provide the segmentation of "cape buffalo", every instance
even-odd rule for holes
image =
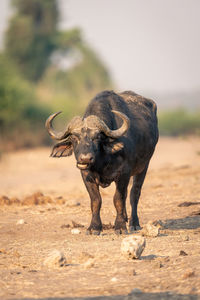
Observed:
[[[130,201],[132,209],[131,215],[129,221],[129,227],[130,231],[136,230],[140,228],[137,212],[137,207],[142,187],[148,167],[151,158],[158,140],[157,109],[155,102],[149,99],[143,97],[131,91],[126,91],[118,94],[112,91],[103,91],[96,96],[89,104],[83,117],[74,117],[63,132],[59,133],[55,132],[52,126],[52,121],[60,112],[51,115],[46,122],[46,127],[51,137],[59,141],[53,148],[51,156],[56,157],[62,157],[71,155],[74,152],[77,163],[77,167],[81,170],[83,180],[91,200],[91,206],[92,216],[91,223],[86,232],[90,234],[99,234],[102,230],[102,224],[100,216],[100,210],[102,202],[99,186],[104,188],[110,185],[114,181],[116,186],[116,190],[113,199],[117,214],[114,225],[116,233],[127,233],[126,222],[128,222],[126,207],[127,188],[131,177],[133,177],[132,187],[130,193]]]

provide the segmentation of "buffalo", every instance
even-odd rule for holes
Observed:
[[[137,212],[137,208],[142,186],[144,181],[150,160],[153,154],[158,140],[157,111],[157,107],[154,101],[143,97],[131,91],[127,91],[120,93],[116,93],[113,91],[104,91],[96,95],[89,104],[86,109],[83,117],[74,117],[68,124],[65,130],[59,133],[54,130],[52,126],[52,121],[60,112],[51,115],[46,122],[46,127],[51,137],[59,141],[53,148],[51,155],[53,157],[62,157],[69,156],[74,152],[77,163],[77,167],[80,169],[83,180],[91,200],[91,206],[92,218],[87,233],[99,235],[102,230],[102,224],[100,216],[100,211],[102,203],[99,186],[106,188],[114,181],[116,186],[116,190],[113,199],[116,210],[116,217],[114,227],[116,234],[127,233],[126,221],[128,222],[126,207],[127,188],[131,177],[133,177],[132,186],[130,192],[131,215],[129,221],[129,230],[132,231],[140,229],[139,219]]]

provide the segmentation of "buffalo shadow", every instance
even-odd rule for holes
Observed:
[[[134,289],[131,293],[127,295],[107,296],[87,297],[57,297],[39,298],[36,299],[40,300],[170,300],[196,300],[200,299],[200,296],[195,294],[177,294],[172,292],[168,292],[148,293],[144,293],[140,290],[138,289]],[[15,299],[18,300],[35,300],[32,298],[22,298],[20,299]]]
[[[196,229],[200,228],[200,215],[194,215],[192,216],[188,216],[184,218],[176,219],[168,219],[163,222],[163,227],[164,229],[179,230],[183,230]]]

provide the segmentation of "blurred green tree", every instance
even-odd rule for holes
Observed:
[[[58,4],[56,0],[11,0],[14,10],[5,37],[4,51],[0,55],[0,148],[9,149],[27,146],[33,146],[48,143],[49,139],[44,128],[44,124],[45,120],[52,110],[62,109],[65,117],[69,118],[76,113],[81,113],[90,97],[100,90],[111,87],[111,81],[107,70],[104,65],[93,50],[87,45],[82,37],[82,33],[78,28],[74,28],[64,31],[59,30],[58,26],[59,16]],[[62,66],[67,63],[65,67]]]
[[[85,74],[84,83],[88,89],[96,84],[95,78],[99,77],[100,89],[108,87],[111,83],[109,75],[103,64],[94,52],[86,44],[83,40],[79,29],[77,28],[65,31],[60,31],[58,28],[59,14],[57,0],[12,0],[12,3],[15,9],[15,13],[11,19],[5,38],[5,51],[19,69],[21,73],[26,79],[37,82],[41,79],[48,67],[52,65],[52,54],[56,53],[63,57],[69,54],[69,60],[72,53],[79,53],[82,61],[84,61]],[[91,71],[91,65],[93,66]]]
[[[17,70],[3,54],[0,54],[0,130],[0,155],[2,150],[22,147],[39,145],[48,142],[45,130],[41,130],[44,126],[45,120],[50,113],[49,109],[40,103],[37,98],[34,87],[31,83],[21,78]]]
[[[57,29],[56,29],[58,18],[58,12],[56,2],[55,0],[13,0],[12,3],[15,9],[15,13],[11,19],[5,38],[5,48],[6,52],[19,68],[25,78],[35,81],[39,80],[49,63],[49,59],[56,46],[55,41],[57,33]]]

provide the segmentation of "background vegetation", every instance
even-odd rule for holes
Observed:
[[[103,89],[111,88],[112,84],[108,71],[97,55],[84,40],[81,31],[77,28],[65,31],[59,31],[58,26],[59,17],[58,6],[56,0],[12,0],[12,4],[14,9],[14,13],[10,21],[5,37],[5,42],[4,49],[0,55],[0,146],[1,150],[32,146],[36,146],[48,143],[49,139],[45,131],[44,126],[45,120],[50,113],[59,110],[63,110],[65,119],[70,118],[73,114],[82,112],[88,100],[97,92]]]
[[[77,27],[63,32],[58,27],[59,15],[58,6],[56,0],[12,0],[14,11],[6,33],[4,49],[0,55],[0,151],[8,149],[10,150],[23,147],[37,146],[47,144],[50,140],[44,128],[45,119],[54,111],[62,110],[64,115],[60,119],[69,119],[73,115],[82,113],[89,99],[101,90],[113,88],[113,84],[106,67],[91,47],[86,43],[81,32]],[[191,134],[200,132],[200,112],[188,112],[182,109],[159,113],[159,125],[161,134],[170,135]]]
[[[196,134],[200,135],[200,111],[195,112],[193,111],[188,111],[182,108],[166,111],[159,113],[159,126],[160,134],[163,135],[179,136],[180,135],[192,135]]]

